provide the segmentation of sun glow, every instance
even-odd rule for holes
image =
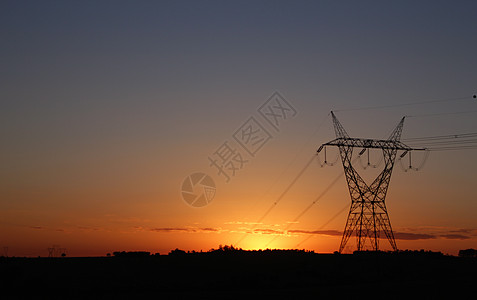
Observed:
[[[250,234],[244,238],[238,246],[245,250],[255,250],[276,249],[282,249],[287,248],[283,242],[283,240],[275,234]]]

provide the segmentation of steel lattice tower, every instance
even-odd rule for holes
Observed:
[[[379,242],[380,234],[383,232],[395,252],[397,248],[385,203],[385,199],[397,153],[400,149],[405,152],[400,156],[402,157],[411,150],[424,150],[422,149],[414,149],[400,142],[401,135],[404,121],[403,117],[388,139],[382,140],[354,138],[350,138],[345,130],[336,117],[331,111],[336,138],[333,140],[320,146],[318,153],[326,146],[338,146],[343,167],[351,198],[351,204],[347,220],[340,245],[339,252],[341,253],[352,234],[355,233],[357,240],[357,251],[364,250],[365,243],[369,241],[374,251],[379,250]],[[370,148],[381,149],[384,157],[384,167],[382,171],[369,186],[358,173],[352,164],[353,149],[357,147],[362,149],[359,155],[361,155]]]

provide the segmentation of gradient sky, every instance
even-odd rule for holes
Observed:
[[[230,243],[246,249],[271,248],[302,248],[328,253],[338,249],[350,199],[344,177],[301,217],[297,218],[342,172],[342,165],[321,168],[317,159],[259,224],[255,224],[279,197],[321,145],[334,137],[329,110],[337,110],[336,115],[352,137],[386,138],[404,115],[416,116],[405,119],[403,138],[476,132],[477,88],[477,2],[471,1],[89,1],[2,1],[0,5],[0,138],[0,250],[8,246],[8,256],[47,256],[47,248],[56,245],[67,248],[70,256],[104,255],[117,250],[142,250],[165,253],[173,249],[206,250]],[[418,172],[404,172],[397,164],[386,200],[399,249],[428,249],[456,255],[459,249],[477,248],[477,192],[475,188],[477,161],[474,150],[432,152],[424,168]],[[209,164],[208,158],[252,115],[274,136],[228,183]],[[200,208],[190,207],[181,197],[182,180],[193,172],[206,172],[217,184],[216,196],[210,204]],[[298,112],[275,130],[258,114],[258,108],[277,90]],[[466,99],[399,106],[403,104],[462,97]],[[377,106],[392,106],[384,109],[360,109]]]

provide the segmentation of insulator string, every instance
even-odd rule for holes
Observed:
[[[430,150],[426,149],[424,156],[418,166],[419,167],[415,167],[413,166],[412,155],[412,151],[409,151],[407,155],[408,155],[409,159],[408,158],[409,163],[408,166],[404,166],[403,161],[403,157],[399,156],[397,159],[401,168],[404,172],[406,172],[410,170],[414,171],[418,171],[422,170],[422,169],[426,163],[430,153]]]
[[[322,162],[320,157],[319,153],[316,154],[318,161],[319,164],[322,168],[327,165],[330,166],[334,166],[338,160],[339,158],[339,154],[338,152],[336,156],[331,163],[329,160],[328,162],[327,157],[327,147],[324,147],[324,162]]]
[[[371,164],[370,161],[370,149],[366,149],[367,155],[367,164],[365,165],[363,164],[362,159],[361,160],[362,155],[358,154],[358,159],[360,163],[360,166],[365,170],[369,167],[374,168],[378,168],[382,164],[384,160],[384,156],[380,156],[380,158],[376,164]]]

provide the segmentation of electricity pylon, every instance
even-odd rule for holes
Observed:
[[[369,240],[374,251],[379,250],[379,242],[380,234],[384,233],[390,244],[393,250],[397,251],[397,247],[385,203],[385,199],[389,184],[396,156],[398,151],[404,151],[400,158],[405,156],[409,151],[416,150],[426,150],[424,149],[414,149],[400,142],[401,135],[404,121],[403,117],[388,139],[384,140],[353,138],[349,136],[332,111],[331,111],[336,137],[337,138],[320,146],[317,152],[320,152],[325,146],[338,146],[351,198],[351,204],[347,220],[340,245],[339,252],[341,253],[352,234],[355,233],[357,240],[357,250],[361,251],[365,249],[365,243]],[[381,149],[384,157],[384,168],[374,181],[369,185],[365,182],[352,165],[353,148],[361,148],[360,155],[372,148]]]

